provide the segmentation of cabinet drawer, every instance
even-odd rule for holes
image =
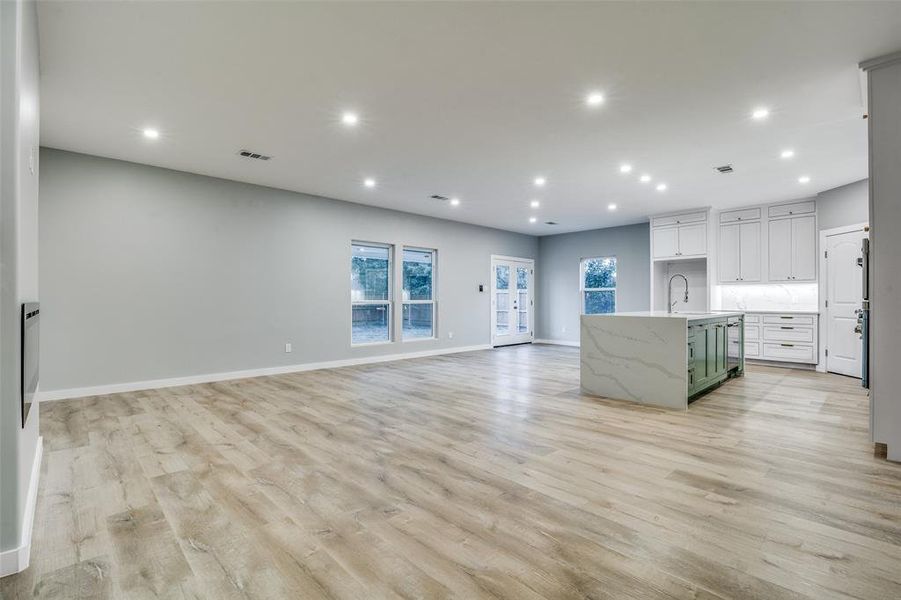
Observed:
[[[720,222],[723,223],[760,219],[761,215],[761,208],[754,208],[752,209],[747,209],[724,212],[720,213]]]
[[[745,357],[755,357],[759,356],[759,342],[750,342],[746,341],[744,344],[744,351]],[[738,357],[738,340],[729,340],[728,357]]]
[[[651,220],[652,226],[655,227],[680,224],[706,221],[707,216],[706,212],[702,211],[700,212],[688,213],[677,215],[654,217]]]
[[[763,324],[799,325],[814,325],[814,316],[810,315],[763,315]]]
[[[763,343],[763,358],[768,360],[810,363],[816,363],[813,346],[790,343]]]
[[[767,341],[782,342],[803,342],[812,343],[814,338],[813,329],[810,327],[799,327],[791,325],[786,325],[776,326],[770,325],[763,328],[763,339]]]
[[[755,341],[760,339],[760,329],[759,325],[751,325],[745,324],[745,339],[749,341]]]
[[[760,322],[760,315],[752,314],[745,314],[744,319],[745,323],[747,324],[752,323],[756,323],[755,324]]]
[[[769,207],[768,212],[769,217],[779,217],[802,214],[806,214],[815,212],[816,206],[814,201],[806,201],[804,202],[800,202]]]

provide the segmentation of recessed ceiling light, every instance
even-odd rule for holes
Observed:
[[[539,208],[540,204],[540,201],[538,200],[532,200],[530,203],[531,208]]]
[[[651,181],[651,176],[648,174],[642,174],[639,180],[642,183],[647,183]]]
[[[538,187],[543,187],[546,183],[546,178],[542,176],[541,176],[534,178],[534,185]]]
[[[607,207],[609,211],[615,211],[617,208],[617,204],[615,203],[609,203]]]
[[[770,114],[769,109],[764,107],[760,107],[753,110],[751,114],[752,118],[756,120],[762,120],[767,118]]]
[[[460,203],[460,199],[455,197],[450,199],[450,204],[453,206],[458,206]]]
[[[590,92],[586,97],[586,104],[589,106],[597,106],[602,105],[605,99],[602,93],[598,92]]]
[[[359,117],[356,113],[352,112],[346,112],[342,114],[341,120],[344,125],[351,126],[357,125],[359,121]]]
[[[151,139],[155,139],[159,138],[159,131],[156,129],[150,128],[146,128],[142,131],[145,138]]]
[[[366,178],[363,183],[365,187],[370,188],[374,188],[376,185],[376,180],[372,178]]]
[[[536,223],[537,221],[537,217],[533,216],[529,218],[529,223]]]
[[[662,192],[666,190],[667,188],[667,184],[663,183],[661,183],[656,186],[656,190]]]
[[[811,178],[805,175],[798,178],[798,182],[802,184],[806,184],[810,182]]]
[[[794,157],[795,153],[794,150],[790,149],[786,149],[781,152],[780,156],[784,159],[788,159]]]
[[[625,174],[631,172],[633,167],[629,164],[622,164],[619,169],[621,173]]]

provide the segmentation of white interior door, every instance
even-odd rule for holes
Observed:
[[[866,232],[859,230],[826,237],[826,275],[827,301],[826,305],[827,349],[826,365],[827,371],[857,377],[861,377],[861,363],[862,343],[860,335],[854,331],[857,321],[856,310],[862,306],[862,268],[857,261],[861,256],[861,240],[867,236]]]
[[[534,264],[533,260],[501,257],[493,257],[491,272],[491,346],[501,346],[531,342],[534,337],[533,317],[534,311]]]

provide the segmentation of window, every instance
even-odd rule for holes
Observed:
[[[581,265],[581,280],[582,310],[583,314],[598,314],[616,312],[616,257],[602,257],[583,259]]]
[[[362,344],[391,341],[391,279],[392,247],[379,245],[352,243],[351,270],[352,334],[352,344]]]
[[[435,302],[434,298],[435,260],[436,251],[427,249],[403,248],[403,295],[402,318],[402,340],[428,339],[435,337]]]

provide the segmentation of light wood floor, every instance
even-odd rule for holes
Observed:
[[[578,349],[526,346],[376,365],[48,403],[40,406],[45,448],[31,568],[1,582],[3,598],[349,598],[612,598],[901,599],[901,466],[874,458],[867,432],[867,400],[856,379],[762,366],[677,413],[582,396],[578,389]]]

